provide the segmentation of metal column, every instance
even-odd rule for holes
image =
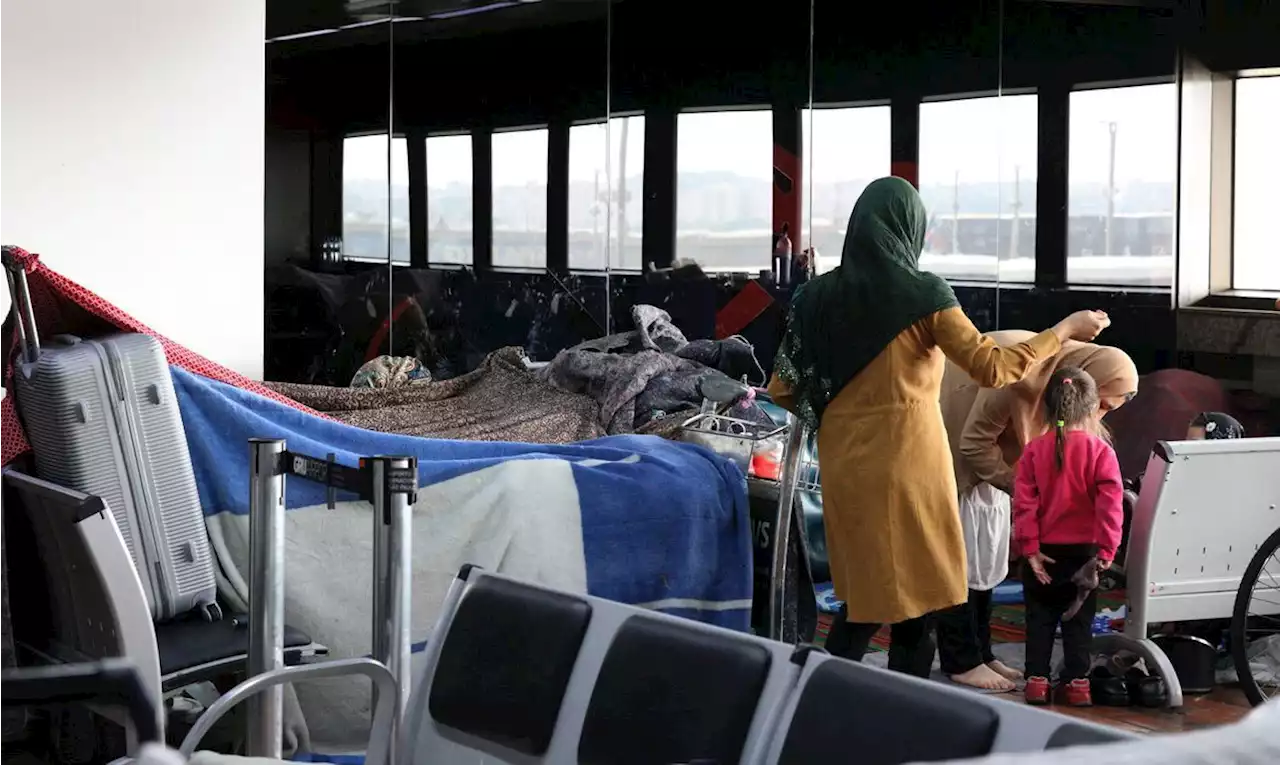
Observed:
[[[790,540],[790,534],[798,476],[800,457],[807,439],[807,429],[797,418],[791,417],[788,439],[779,484],[779,495],[774,530],[773,560],[770,574],[771,588],[769,595],[769,619],[766,636],[775,640],[783,640],[785,632],[784,628],[787,575],[787,562]]]
[[[411,581],[412,559],[411,539],[412,527],[412,489],[393,485],[388,476],[392,469],[411,471],[413,479],[410,483],[416,487],[417,462],[413,457],[384,456],[365,460],[372,468],[372,497],[374,524],[373,532],[374,548],[373,658],[383,663],[396,680],[398,697],[395,708],[390,759],[396,761],[400,722],[407,708],[411,685],[411,614],[412,598]]]
[[[284,476],[280,461],[286,442],[278,439],[250,439],[249,626],[248,673],[251,677],[283,667],[284,597]],[[283,691],[282,686],[274,686],[264,690],[248,702],[246,756],[280,759],[282,755]]]

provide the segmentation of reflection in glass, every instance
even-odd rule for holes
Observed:
[[[644,116],[611,118],[607,126],[603,122],[571,126],[569,142],[569,268],[576,270],[603,270],[607,260],[611,269],[641,270],[641,228],[644,148]]]
[[[755,272],[770,269],[772,238],[772,112],[768,110],[742,110],[679,114],[677,125],[677,258],[694,260],[707,270]]]
[[[430,136],[426,140],[428,227],[428,262],[432,264],[453,264],[470,265],[473,261],[473,192],[472,139],[469,134]]]
[[[1177,164],[1177,90],[1173,83],[1072,92],[1070,99],[1068,190],[1068,282],[1078,284],[1171,286],[1173,273]]]
[[[492,136],[493,187],[493,266],[501,267],[544,268],[546,264],[548,137],[547,128],[495,132]]]
[[[1035,190],[1037,170],[1037,97],[1033,95],[1007,95],[923,103],[920,107],[919,161],[920,191],[930,216],[921,267],[948,278],[988,281],[1034,281],[1035,218]]]
[[[390,159],[387,152],[387,134],[346,137],[343,146],[342,206],[342,252],[344,257],[385,261],[388,256],[388,212],[390,212],[390,252],[393,262],[409,263],[409,220],[407,148],[405,138],[392,139]],[[388,191],[392,202],[388,208]],[[390,176],[388,181],[388,162],[390,162]]]
[[[891,165],[890,106],[867,106],[861,107],[804,109],[802,113],[802,134],[806,137],[810,160],[809,181],[805,186],[802,217],[806,230],[804,238],[820,255],[815,265],[818,273],[824,273],[839,264],[849,215],[861,192],[871,181],[889,174]]]
[[[1236,84],[1234,153],[1235,162],[1233,202],[1234,206],[1233,263],[1232,285],[1235,289],[1280,291],[1280,258],[1276,254],[1274,182],[1280,175],[1280,100],[1280,76],[1241,78]]]

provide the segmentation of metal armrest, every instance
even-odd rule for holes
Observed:
[[[217,722],[239,703],[266,689],[290,683],[353,675],[363,675],[371,679],[375,687],[376,702],[365,760],[366,765],[390,765],[387,760],[398,697],[396,683],[392,673],[382,664],[367,657],[335,660],[316,664],[283,668],[255,676],[240,683],[223,695],[200,716],[181,744],[179,752],[189,759],[202,739]]]

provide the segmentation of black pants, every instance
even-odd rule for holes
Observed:
[[[935,648],[931,633],[933,625],[933,615],[929,614],[891,625],[890,649],[888,667],[892,670],[924,678],[929,676],[932,666]],[[833,624],[825,648],[834,655],[860,662],[867,651],[871,640],[883,625],[876,623],[853,623],[846,620],[847,609],[842,607]]]
[[[1026,677],[1049,677],[1055,629],[1061,624],[1064,658],[1064,665],[1060,681],[1066,682],[1087,676],[1091,661],[1092,622],[1096,612],[1096,591],[1090,592],[1077,614],[1069,620],[1062,620],[1062,616],[1076,598],[1076,585],[1070,581],[1072,575],[1096,553],[1086,545],[1041,545],[1041,552],[1056,562],[1044,565],[1053,582],[1047,585],[1040,583],[1029,565],[1023,565],[1024,598],[1026,607]]]
[[[936,623],[939,656],[942,671],[948,675],[958,675],[995,660],[992,650],[990,624],[992,609],[993,590],[969,590],[967,602],[936,614]]]

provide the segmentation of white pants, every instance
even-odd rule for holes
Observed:
[[[975,487],[967,494],[960,497],[959,507],[966,552],[968,585],[969,589],[985,591],[993,589],[1005,579],[1008,573],[1008,564],[1011,530],[1011,501],[1009,495],[984,482]]]

